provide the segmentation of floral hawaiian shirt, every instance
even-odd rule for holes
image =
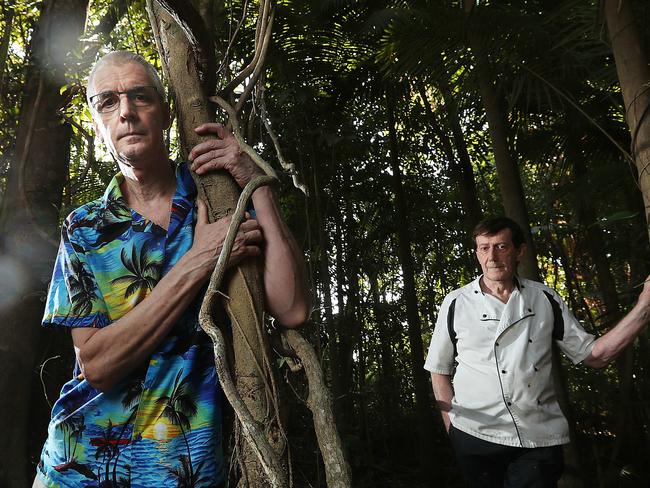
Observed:
[[[169,335],[152,355],[147,365],[107,392],[97,390],[75,372],[75,377],[63,386],[60,397],[53,407],[52,416],[38,469],[38,474],[47,487],[171,487],[181,486],[210,487],[218,485],[225,477],[221,440],[221,393],[214,366],[211,342],[198,325],[198,298],[184,313]],[[45,326],[81,327],[106,327],[127,313],[146,297],[157,283],[191,247],[193,238],[193,220],[196,189],[185,163],[176,168],[177,188],[172,203],[169,227],[167,231],[128,208],[120,190],[124,177],[117,173],[102,198],[89,203],[72,212],[64,222],[61,242],[47,300],[43,322]]]

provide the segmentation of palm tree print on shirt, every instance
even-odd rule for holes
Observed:
[[[136,380],[129,384],[122,399],[121,403],[125,410],[130,410],[130,416],[124,424],[119,434],[117,443],[118,447],[117,453],[114,459],[113,465],[112,480],[115,486],[118,486],[125,481],[121,480],[129,481],[123,478],[117,479],[117,470],[119,458],[123,450],[118,448],[120,444],[128,445],[131,441],[129,438],[128,442],[122,441],[123,438],[128,426],[132,426],[133,421],[135,418],[139,405],[139,401],[144,388],[144,384],[142,380]],[[133,435],[129,432],[129,436]]]
[[[97,461],[101,457],[105,467],[105,481],[109,483],[110,465],[111,461],[115,456],[119,454],[119,444],[118,439],[114,437],[113,426],[112,422],[109,418],[108,424],[102,434],[102,438],[93,438],[90,440],[90,444],[97,447],[95,454],[95,458]],[[101,464],[98,464],[97,480],[101,480]]]
[[[171,394],[162,396],[156,400],[156,404],[164,407],[159,417],[165,417],[174,425],[179,425],[185,442],[188,454],[187,459],[189,473],[193,475],[194,471],[192,467],[190,448],[185,432],[190,429],[190,420],[197,412],[197,407],[188,381],[189,375],[181,380],[183,369],[182,367],[176,376]]]
[[[79,440],[83,437],[83,433],[86,428],[84,416],[80,414],[70,416],[63,421],[60,426],[66,433],[64,440],[64,450],[66,454],[66,462],[70,463],[76,460],[75,457],[77,447]],[[73,444],[73,439],[74,441],[74,447]]]
[[[202,462],[194,469],[192,469],[190,458],[184,455],[179,455],[180,466],[172,468],[167,468],[169,472],[177,482],[177,488],[194,488],[206,481],[205,477],[201,477],[200,472],[204,462]]]
[[[72,313],[78,316],[88,315],[92,310],[92,302],[98,298],[96,293],[97,287],[93,276],[86,268],[76,255],[70,255],[70,263],[72,272],[67,279],[72,307]]]
[[[130,257],[126,247],[121,250],[121,259],[122,263],[129,273],[121,276],[111,281],[112,285],[127,283],[128,285],[124,293],[124,298],[127,299],[136,293],[141,294],[146,293],[154,288],[160,279],[161,271],[161,264],[149,250],[148,245],[150,241],[146,241],[138,251],[135,244],[131,247]]]

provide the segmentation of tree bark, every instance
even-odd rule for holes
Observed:
[[[605,0],[604,5],[605,16],[625,108],[625,115],[632,137],[631,153],[635,161],[638,171],[638,180],[645,204],[646,223],[650,222],[650,90],[648,86],[650,82],[650,69],[642,40],[638,33],[631,0]],[[650,234],[650,225],[647,229]]]
[[[309,385],[309,392],[307,404],[313,416],[315,430],[324,461],[328,488],[349,488],[351,484],[350,469],[345,457],[340,439],[336,431],[336,427],[332,410],[332,401],[325,383],[317,356],[309,343],[296,330],[285,330],[283,334],[302,362]]]
[[[270,371],[269,365],[267,336],[263,329],[264,299],[259,263],[252,260],[247,260],[227,273],[223,289],[227,298],[225,308],[232,322],[236,382],[239,393],[254,419],[264,426],[269,441],[278,453],[284,453],[284,439],[279,430],[272,399],[267,396]],[[212,46],[202,45],[200,54],[190,45],[186,34],[172,17],[157,3],[147,3],[154,28],[160,34],[159,46],[162,63],[175,97],[182,156],[186,157],[192,147],[203,139],[193,131],[199,124],[215,121],[215,113],[206,98],[213,88],[209,82],[201,81],[211,79],[210,69],[215,66],[214,59],[205,59],[213,53]],[[226,171],[218,171],[199,178],[194,174],[200,196],[208,206],[210,223],[233,212],[240,192],[239,187]],[[250,446],[241,439],[236,441],[241,450],[238,458],[242,474],[238,486],[265,487],[268,483],[262,467]],[[198,34],[199,39],[206,38]]]
[[[28,486],[35,473],[35,466],[27,463],[27,432],[38,431],[38,443],[42,446],[47,418],[45,400],[34,392],[34,384],[38,384],[37,363],[41,358],[48,341],[61,338],[40,330],[44,299],[58,244],[59,210],[69,157],[71,128],[60,116],[59,110],[63,102],[59,89],[67,83],[65,75],[67,53],[75,48],[83,27],[87,1],[77,0],[53,0],[45,3],[40,17],[31,37],[29,61],[13,160],[9,174],[0,225],[1,272],[0,289],[0,334],[3,338],[0,354],[0,364],[11,365],[11,369],[0,376],[0,391],[5,393],[0,401],[0,430],[4,434],[0,446],[0,486],[11,488]],[[40,414],[35,418],[30,416],[30,407],[35,409]]]

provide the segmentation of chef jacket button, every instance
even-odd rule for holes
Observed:
[[[509,406],[513,405],[512,404],[512,402],[508,401],[507,404]]]
[[[498,341],[497,343],[496,341],[495,346],[498,347],[499,345]]]
[[[533,342],[532,339],[529,339],[528,342],[531,343]]]
[[[506,374],[507,373],[506,370],[501,370],[502,375],[503,374]]]
[[[474,293],[477,294],[480,292],[477,290],[475,290]]]
[[[485,318],[487,317],[487,314],[483,314],[482,317]]]
[[[527,310],[529,313],[532,312],[532,309],[528,308]]]
[[[534,367],[534,371],[539,371],[537,367]]]

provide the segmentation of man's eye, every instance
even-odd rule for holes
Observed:
[[[98,107],[101,109],[105,109],[113,107],[117,102],[117,97],[113,95],[107,95],[109,96],[101,97],[98,103]]]
[[[137,89],[129,94],[129,98],[135,102],[142,104],[148,104],[152,103],[153,99],[152,95],[150,94],[148,90],[144,89]]]

